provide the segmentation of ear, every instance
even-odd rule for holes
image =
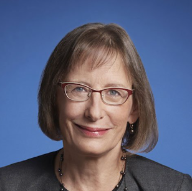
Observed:
[[[133,104],[132,109],[129,116],[128,117],[128,122],[131,124],[135,123],[139,117],[139,113],[137,104]]]

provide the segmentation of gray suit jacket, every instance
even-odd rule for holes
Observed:
[[[21,162],[17,163],[1,168],[0,169],[0,191],[60,191],[60,184],[55,175],[54,170],[54,159],[57,152],[53,152],[40,156]],[[124,176],[126,184],[128,191],[192,191],[192,180],[190,176],[181,173],[167,167],[145,158],[137,155],[133,155],[135,156],[128,157],[126,163],[126,175]],[[122,182],[118,190],[119,191],[124,191],[124,185]]]

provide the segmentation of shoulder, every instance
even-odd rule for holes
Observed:
[[[53,152],[49,153],[32,158],[21,162],[16,163],[0,168],[0,173],[4,175],[10,174],[9,175],[9,176],[13,176],[16,172],[17,176],[20,175],[20,176],[25,175],[29,172],[38,173],[38,172],[43,170],[49,166],[50,168],[50,164],[54,163],[54,157],[56,156],[56,152]]]
[[[0,169],[0,189],[7,190],[23,190],[28,187],[35,183],[36,184],[38,183],[40,179],[55,175],[54,174],[54,159],[56,155],[57,152],[54,152],[46,154],[40,156],[29,159],[21,162],[15,163],[5,167],[1,168]]]
[[[147,188],[151,187],[151,190],[161,188],[160,191],[162,188],[166,188],[163,190],[181,190],[185,191],[192,190],[192,180],[190,176],[179,172],[168,167],[160,164],[156,162],[141,156],[135,155],[131,155],[133,156],[128,156],[127,163],[127,168],[131,175],[141,184]]]

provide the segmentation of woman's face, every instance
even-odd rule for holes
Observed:
[[[121,145],[122,138],[126,129],[127,122],[134,123],[138,117],[136,112],[133,107],[133,101],[132,94],[124,104],[115,106],[105,104],[102,100],[101,95],[97,92],[93,92],[89,100],[82,102],[76,102],[68,99],[64,93],[62,88],[58,87],[57,101],[59,112],[59,122],[65,148],[76,153],[79,152],[88,155],[100,155],[110,151],[115,151],[119,152]],[[109,87],[119,87],[132,89],[132,84],[123,65],[120,57],[112,59],[108,62],[94,69],[91,69],[91,63],[87,62],[80,66],[77,65],[67,76],[65,80],[67,82],[76,82],[87,85],[93,89],[100,90]]]

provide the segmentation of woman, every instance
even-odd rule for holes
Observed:
[[[93,23],[81,26],[68,33],[60,42],[56,47],[49,59],[43,74],[39,92],[39,124],[43,132],[50,138],[54,140],[62,140],[64,146],[61,150],[31,159],[5,167],[0,170],[0,186],[1,190],[17,190],[21,191],[28,190],[46,190],[57,191],[61,190],[78,191],[107,191],[116,190],[120,191],[127,190],[133,191],[140,190],[180,190],[184,191],[192,190],[192,181],[190,176],[184,174],[132,153],[141,152],[148,152],[153,149],[156,144],[158,136],[156,118],[152,93],[140,58],[131,40],[125,31],[119,26],[115,24],[106,25],[98,23]]]

